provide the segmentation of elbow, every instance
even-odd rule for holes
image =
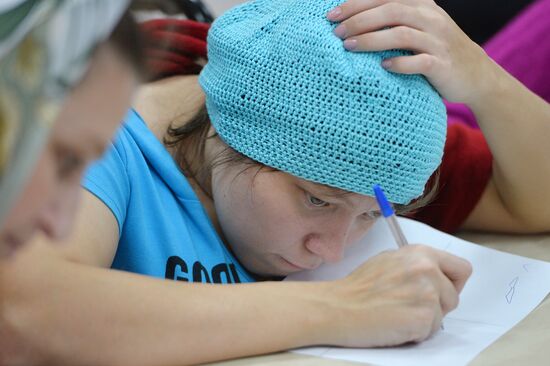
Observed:
[[[529,234],[546,233],[550,232],[550,197],[546,194],[542,194],[540,190],[525,192],[525,190],[515,189],[500,185],[496,181],[488,186],[485,201],[487,208],[486,213],[491,214],[496,217],[500,231],[522,234]]]
[[[536,205],[534,199],[517,199],[514,201],[506,202],[505,206],[507,207],[510,216],[522,233],[531,234],[550,233],[550,202],[546,199],[540,199]]]
[[[0,264],[0,365],[23,365],[27,366],[52,365],[48,362],[46,352],[48,346],[42,342],[47,342],[48,338],[37,326],[41,323],[39,318],[47,316],[40,303],[39,296],[28,296],[34,290],[25,284],[23,268],[15,261]]]
[[[531,234],[542,234],[550,232],[550,217],[542,217],[544,218],[538,217],[535,218],[531,217],[525,217],[527,218],[520,219],[521,225],[524,229],[524,233]]]
[[[550,206],[541,210],[537,210],[532,207],[522,207],[514,210],[510,210],[511,223],[510,228],[516,227],[515,232],[522,234],[541,234],[550,232]]]
[[[39,366],[48,364],[42,356],[37,353],[29,343],[25,341],[25,337],[21,336],[12,322],[6,319],[4,312],[3,310],[0,319],[0,365],[16,365]]]

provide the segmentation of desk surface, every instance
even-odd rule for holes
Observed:
[[[550,364],[550,299],[546,298],[542,304],[511,330],[486,349],[472,361],[471,366],[490,366],[515,365],[546,366]],[[464,233],[457,236],[466,240],[499,250],[528,257],[550,261],[550,235],[517,236],[470,233]],[[240,359],[212,364],[218,366],[253,366],[258,365],[281,366],[323,366],[327,365],[344,366],[359,365],[358,363],[326,359],[284,352],[270,355]]]

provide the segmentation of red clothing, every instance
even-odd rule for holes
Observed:
[[[465,220],[475,207],[485,189],[492,173],[492,155],[481,131],[477,129],[461,124],[453,124],[448,126],[448,133],[444,151],[443,160],[439,170],[439,183],[436,197],[433,201],[410,216],[416,220],[421,221],[442,231],[453,232],[460,228]]]
[[[420,209],[410,216],[415,219],[426,223],[440,230],[452,232],[457,230],[477,204],[491,176],[492,170],[492,156],[483,136],[479,130],[460,124],[451,124],[449,128],[443,159],[439,172],[439,187],[437,196],[429,205]],[[159,19],[143,23],[142,28],[149,39],[154,41],[147,51],[148,62],[153,79],[158,79],[174,75],[197,74],[201,68],[201,59],[206,59],[206,36],[209,28],[208,24],[186,20],[168,19]]]

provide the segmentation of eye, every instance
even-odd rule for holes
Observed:
[[[379,211],[369,211],[364,213],[363,212],[363,217],[368,220],[374,220],[380,217],[381,216],[381,212]]]
[[[308,199],[310,204],[316,207],[325,207],[329,205],[329,203],[318,198],[308,194]]]
[[[82,168],[84,164],[82,159],[75,154],[69,152],[65,152],[59,156],[58,173],[59,177],[64,178],[71,176]]]

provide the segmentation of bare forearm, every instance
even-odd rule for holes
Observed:
[[[176,283],[69,263],[58,259],[42,258],[38,255],[28,255],[12,265],[3,267],[2,297],[5,301],[3,315],[9,334],[2,334],[1,344],[13,343],[10,347],[14,352],[10,357],[26,348],[31,360],[62,365],[183,365],[277,351],[319,342],[311,336],[321,330],[324,317],[320,315],[322,285],[302,283],[268,283],[244,285],[208,285]]]
[[[548,187],[550,180],[550,105],[530,91],[518,81],[490,60],[486,65],[488,77],[485,85],[480,85],[480,95],[475,97],[469,104],[477,118],[479,124],[485,135],[494,157],[493,181],[503,202],[510,213],[534,229],[548,230],[550,221],[550,191]]]

